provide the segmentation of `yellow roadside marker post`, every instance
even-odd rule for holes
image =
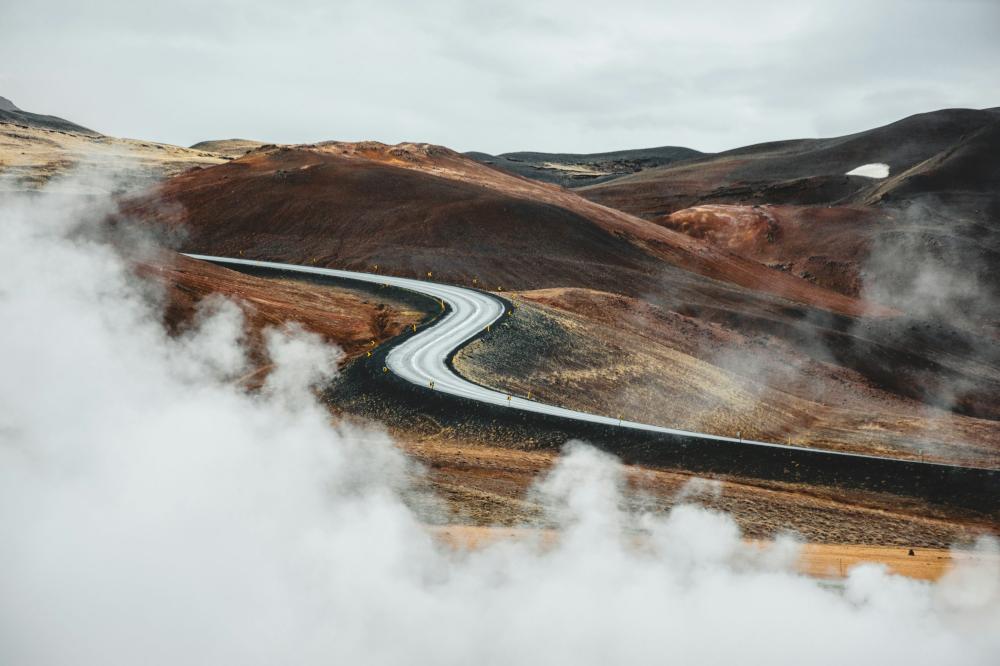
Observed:
[[[367,351],[366,353],[368,358],[372,357],[372,353],[371,351]]]
[[[431,278],[433,275],[433,273],[429,271],[427,273],[427,278]]]
[[[416,323],[412,324],[412,331],[415,332],[416,332],[417,328]]]
[[[385,365],[383,368],[383,372],[386,373],[388,372],[388,369]]]

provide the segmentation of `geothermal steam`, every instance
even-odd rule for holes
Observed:
[[[154,289],[137,281],[123,256],[142,248],[106,243],[95,231],[108,204],[49,195],[6,199],[0,207],[0,638],[0,663],[21,665],[64,664],[399,664],[818,663],[995,664],[1000,656],[1000,592],[995,569],[961,570],[936,586],[893,577],[872,566],[853,571],[844,591],[833,591],[789,571],[788,543],[763,554],[742,544],[732,519],[694,506],[683,506],[666,515],[635,515],[622,511],[622,471],[614,458],[575,444],[536,490],[562,528],[557,544],[504,543],[466,554],[438,547],[406,504],[407,479],[417,472],[382,433],[334,424],[309,389],[334,373],[337,354],[295,329],[271,331],[266,342],[276,368],[261,391],[248,395],[234,380],[247,368],[239,309],[223,302],[207,306],[196,329],[171,339],[160,326]]]

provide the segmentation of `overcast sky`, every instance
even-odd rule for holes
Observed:
[[[771,139],[844,134],[937,108],[1000,106],[1000,1],[841,0],[825,2],[590,2],[585,0],[472,2],[453,1],[217,0],[146,2],[142,0],[52,0],[42,3],[0,0],[0,92],[25,110],[58,115],[105,133],[187,145],[203,139],[239,137],[279,142],[305,142],[328,139],[434,142],[460,150],[509,151],[522,149],[577,152],[669,145],[718,150]]]

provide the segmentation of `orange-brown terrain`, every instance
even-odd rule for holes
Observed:
[[[829,207],[758,204],[700,204],[654,219],[659,224],[694,237],[701,238],[713,244],[781,271],[786,271],[829,289],[853,296],[861,296],[863,261],[875,230],[899,215],[880,215],[877,211],[861,205]]]
[[[164,321],[169,330],[179,331],[192,324],[199,304],[208,296],[222,296],[238,304],[245,313],[249,344],[254,351],[259,351],[262,331],[268,327],[279,327],[294,322],[342,349],[344,363],[366,353],[374,343],[380,344],[397,335],[406,327],[423,319],[422,313],[386,294],[375,295],[343,286],[316,285],[297,281],[253,276],[169,252],[163,252],[136,265],[137,273],[164,286]]]

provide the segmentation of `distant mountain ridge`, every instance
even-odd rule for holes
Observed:
[[[948,109],[916,114],[881,127],[837,137],[778,140],[749,145],[709,154],[685,147],[669,146],[585,154],[521,151],[493,155],[472,150],[464,155],[486,165],[535,180],[581,189],[585,197],[647,217],[665,214],[694,203],[693,192],[703,198],[715,189],[726,200],[745,194],[744,190],[762,184],[771,189],[761,195],[764,199],[789,198],[790,203],[821,203],[843,198],[864,199],[870,182],[863,178],[844,178],[849,171],[866,164],[883,163],[889,166],[891,176],[901,173],[953,146],[992,123],[1000,121],[1000,107],[981,109]]]
[[[703,153],[689,148],[673,146],[663,146],[654,148],[623,150],[588,154],[535,152],[529,151],[512,152],[495,155],[474,151],[465,153],[466,156],[481,163],[496,167],[525,177],[569,187],[598,183],[641,171],[701,156]]]
[[[22,110],[7,98],[0,97],[0,122],[16,124],[58,131],[69,132],[91,136],[101,136],[100,133],[59,117],[28,112]]]
[[[243,155],[249,151],[265,145],[263,142],[252,140],[235,138],[231,139],[209,140],[199,142],[188,147],[193,150],[197,150],[215,153],[227,157],[235,158]]]
[[[584,185],[578,192],[589,199],[646,218],[662,216],[693,205],[704,203],[748,204],[761,203],[806,205],[863,202],[876,190],[884,190],[878,180],[845,174],[860,166],[877,162],[888,165],[890,179],[955,148],[981,131],[1000,122],[1000,112],[995,109],[946,109],[913,115],[880,127],[840,137],[778,141],[756,144],[713,154],[705,154],[673,164],[647,169],[604,182]]]

